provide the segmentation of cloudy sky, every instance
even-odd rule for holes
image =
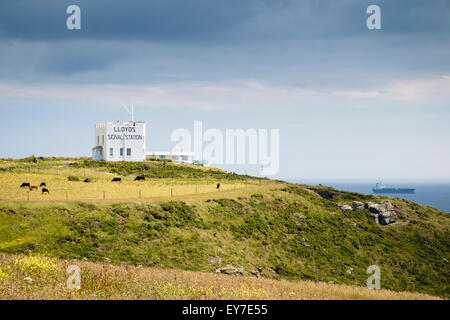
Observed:
[[[148,150],[170,150],[174,144],[170,139],[171,131],[180,128],[193,129],[193,120],[202,120],[204,128],[280,129],[280,169],[278,177],[313,179],[450,179],[450,0],[342,0],[338,1],[324,0],[126,0],[0,0],[0,104],[1,126],[0,157],[23,157],[33,155],[89,156],[93,145],[93,123],[129,119],[121,104],[135,104],[135,119],[147,121]],[[367,8],[371,3],[381,7],[382,30],[367,30]],[[66,8],[74,3],[81,8],[81,30],[68,30]],[[258,174],[259,166],[223,166],[234,171]]]

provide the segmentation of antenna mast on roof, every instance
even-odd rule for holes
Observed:
[[[132,103],[131,107],[131,111],[130,113],[130,109],[128,109],[126,105],[122,104],[122,105],[125,109],[131,116],[131,122],[134,122],[134,106]]]

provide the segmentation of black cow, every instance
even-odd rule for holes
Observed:
[[[42,194],[46,193],[49,194],[49,190],[46,188],[42,188]]]
[[[30,187],[30,183],[27,182],[23,182],[20,187],[21,188],[26,187]]]
[[[40,187],[46,187],[46,182],[41,182],[40,185]]]
[[[114,177],[112,180],[112,182],[121,182],[122,178],[118,177]]]
[[[220,190],[221,185],[219,184],[221,183],[217,183],[217,187],[216,185],[217,190]]]
[[[145,175],[140,175],[136,176],[136,177],[134,181],[142,181],[140,180],[145,181]]]

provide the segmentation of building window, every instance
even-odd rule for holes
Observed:
[[[165,159],[165,156],[164,155],[160,155],[159,158],[161,159]]]
[[[127,148],[127,156],[131,156],[131,148]]]
[[[101,137],[97,136],[97,145],[101,144],[98,142],[100,141],[99,138]]]
[[[182,156],[182,160],[185,161],[189,160],[188,159],[188,156]]]
[[[175,154],[172,158],[174,159],[172,160],[178,160],[178,156],[176,155]]]
[[[124,154],[124,149],[122,148],[120,148],[120,156],[123,156]]]
[[[102,136],[102,145],[104,145],[104,143],[105,141],[104,142],[105,138],[104,140],[105,136],[103,134]]]
[[[109,151],[109,155],[112,156],[113,156],[113,148],[110,148]]]

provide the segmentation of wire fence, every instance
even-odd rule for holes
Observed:
[[[221,194],[236,192],[243,192],[247,190],[254,190],[259,188],[260,184],[247,184],[221,184],[219,188],[215,185],[184,185],[160,187],[141,189],[125,189],[121,192],[116,190],[94,190],[87,193],[79,190],[66,189],[62,188],[57,189],[47,188],[49,192],[42,192],[42,188],[37,190],[19,190],[14,197],[1,197],[0,201],[18,201],[41,202],[56,201],[60,202],[89,201],[109,201],[114,200],[121,201],[179,197],[188,196],[197,196],[217,194]]]
[[[220,187],[216,188],[218,181],[212,177],[204,178],[154,178],[141,182],[135,182],[133,177],[127,177],[118,183],[111,181],[112,174],[106,169],[100,168],[90,169],[61,166],[54,166],[42,167],[30,165],[26,167],[13,168],[9,171],[1,170],[0,177],[3,181],[0,190],[0,201],[28,201],[32,202],[65,201],[99,201],[118,200],[123,201],[145,199],[165,198],[185,196],[196,196],[223,192],[240,191],[267,184],[272,184],[272,182],[253,179],[220,181]],[[42,187],[32,191],[23,188],[18,188],[21,182],[30,182],[39,186],[43,181],[47,182],[48,193],[43,193]],[[72,175],[78,177],[80,181],[69,181]]]

